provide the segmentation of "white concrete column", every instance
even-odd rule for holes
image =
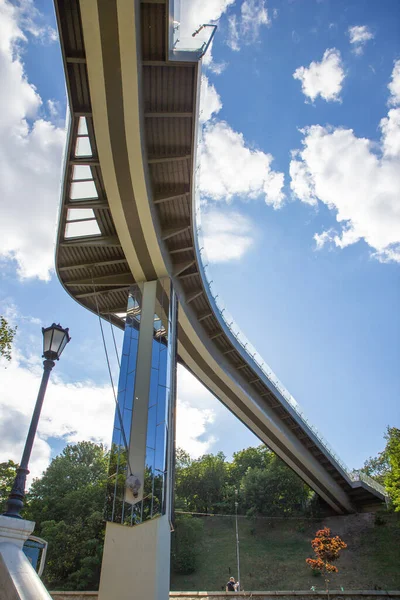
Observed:
[[[22,549],[25,542],[33,531],[35,526],[35,522],[0,515],[0,599],[15,600],[52,600],[50,596]]]
[[[98,600],[168,600],[170,579],[171,517],[173,491],[176,346],[177,309],[176,298],[169,279],[141,283],[131,287],[121,364],[118,396],[121,419],[117,415],[115,428],[116,434],[115,451],[118,455],[117,460],[111,461],[110,481],[116,481],[115,487],[110,489],[113,507],[107,514],[111,521],[106,523],[106,531]],[[127,484],[121,485],[126,472],[141,483],[140,491],[135,497]],[[128,470],[119,468],[121,452],[121,433],[123,426],[125,431],[127,463]]]
[[[171,539],[169,519],[166,514],[133,527],[107,522],[98,600],[168,600],[170,583],[170,549]]]
[[[156,301],[157,281],[143,283],[139,342],[138,347],[134,400],[134,405],[129,444],[129,463],[134,474],[138,476],[142,484],[138,497],[132,502],[137,502],[143,499],[143,489],[146,449],[146,437],[147,431],[150,378],[152,355],[152,348],[154,328],[154,318]]]

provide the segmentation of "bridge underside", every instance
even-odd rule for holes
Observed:
[[[57,248],[57,271],[61,282],[70,295],[84,306],[124,328],[129,286],[135,282],[152,281],[165,276],[171,277],[180,303],[178,345],[179,359],[244,423],[294,470],[338,513],[365,510],[382,503],[385,496],[362,481],[353,482],[341,465],[229,331],[215,307],[203,275],[197,245],[193,198],[200,67],[195,55],[188,54],[185,61],[170,61],[169,38],[169,2],[161,0],[144,2],[55,0],[71,114],[71,128],[68,142]]]

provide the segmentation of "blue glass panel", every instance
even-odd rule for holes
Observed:
[[[154,478],[153,493],[152,516],[153,518],[161,514],[163,501],[164,475],[156,473],[156,475]]]
[[[167,379],[168,356],[167,347],[162,344],[160,344],[160,349],[159,376],[159,380],[158,380],[161,385],[166,385]]]
[[[159,424],[156,429],[156,440],[155,463],[155,469],[157,474],[164,471],[166,467],[166,451],[167,429],[165,423]]]
[[[137,325],[131,327],[131,340],[138,340],[139,336],[139,330]]]
[[[127,409],[133,410],[132,409],[134,402],[134,397],[135,375],[135,371],[131,372],[127,376],[125,396],[125,402],[124,407]]]
[[[158,370],[156,369],[151,369],[150,380],[149,401],[149,406],[153,406],[157,403],[158,381]]]
[[[133,504],[131,511],[131,525],[139,524],[141,521],[142,507],[142,503],[138,503],[134,505]]]
[[[136,369],[137,354],[138,344],[138,339],[132,339],[130,349],[128,363],[128,373],[130,373]]]
[[[112,440],[112,444],[117,446],[117,447],[121,445],[121,432],[119,429],[115,428],[114,428]],[[116,420],[118,418],[117,414],[116,416]]]
[[[160,342],[156,339],[153,339],[152,344],[152,368],[157,369],[158,369],[159,365]]]
[[[125,409],[124,408],[123,415],[123,424],[125,436],[127,443],[129,444],[131,426],[132,418],[132,411]]]
[[[23,552],[27,557],[30,563],[37,572],[39,569],[39,558],[41,555],[43,547],[44,549],[44,544],[31,540],[27,540],[23,546]]]
[[[147,428],[146,445],[150,448],[155,448],[156,441],[157,409],[156,404],[148,409],[148,421]]]
[[[124,337],[123,342],[122,351],[122,355],[126,355],[126,357],[129,353],[130,347],[131,342],[130,331],[129,321],[127,319],[127,323],[125,327]]]
[[[143,500],[143,505],[142,520],[144,521],[148,520],[152,518],[152,506],[153,502],[152,493],[151,491]]]
[[[145,488],[146,486],[146,474],[148,475],[152,475],[154,471],[155,452],[153,448],[146,447],[145,471],[146,472],[145,477]],[[147,488],[147,494],[149,490]],[[146,490],[143,491],[146,492]]]
[[[166,420],[167,395],[169,391],[164,387],[160,385],[158,386],[157,401],[157,425]]]
[[[125,402],[125,389],[121,390],[123,391],[118,391],[117,400],[120,410],[123,410]]]
[[[173,374],[171,371],[171,365],[175,364],[174,363],[174,360],[173,360],[171,347],[168,347],[167,352],[167,373],[165,385],[168,387],[172,386],[171,385],[171,377]]]
[[[120,429],[120,422],[118,416],[117,411],[115,411],[114,419],[114,423],[113,430],[118,429]],[[114,433],[113,434],[114,436]]]

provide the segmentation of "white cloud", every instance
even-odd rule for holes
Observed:
[[[30,465],[31,477],[37,477],[49,465],[51,449],[49,442],[50,437],[60,438],[66,443],[73,443],[83,440],[92,440],[110,445],[113,424],[114,404],[112,392],[110,386],[97,386],[89,381],[66,383],[57,375],[57,364],[51,377],[46,394]],[[0,363],[2,371],[2,393],[0,401],[0,461],[11,459],[16,462],[20,461],[25,440],[39,387],[42,372],[40,360],[23,357],[14,351],[13,360],[6,367]]]
[[[235,195],[245,199],[252,199],[263,196],[266,203],[278,208],[284,200],[283,190],[284,174],[271,170],[272,156],[259,150],[253,150],[246,146],[243,134],[234,131],[225,121],[209,122],[204,126],[203,135],[200,151],[200,189],[203,195],[213,200],[224,200],[229,203]]]
[[[293,154],[290,166],[291,186],[294,195],[303,202],[316,205],[320,201],[336,212],[336,219],[339,225],[338,231],[332,228],[314,236],[318,250],[328,243],[332,243],[341,249],[363,239],[374,251],[371,255],[382,262],[400,261],[400,108],[392,108],[387,117],[380,120],[381,137],[380,145],[365,138],[358,138],[351,129],[324,127],[316,125],[304,129],[303,149]]]
[[[14,9],[17,21],[25,32],[31,35],[34,39],[42,44],[51,44],[58,40],[58,34],[56,30],[48,24],[46,22],[46,17],[35,5],[35,0],[20,0],[14,3]],[[7,0],[2,0],[2,4],[7,4]]]
[[[325,231],[320,234],[314,234],[314,239],[316,243],[316,249],[318,250],[322,249],[325,245],[326,244],[330,242],[333,242],[335,238],[335,233],[334,229],[330,229],[326,231]]]
[[[201,78],[200,101],[200,112],[199,119],[200,123],[204,123],[212,118],[212,116],[216,114],[221,110],[222,106],[221,99],[214,86],[215,85],[210,84],[208,78],[203,74]]]
[[[236,51],[240,51],[239,39],[239,35],[238,22],[236,14],[233,14],[228,17],[228,38],[227,43],[231,50]]]
[[[205,439],[201,438],[206,435],[208,426],[214,422],[214,414],[212,410],[196,408],[186,401],[183,401],[178,398],[177,405],[177,410],[176,441],[177,447],[181,448],[188,452],[192,458],[198,458],[209,451],[210,447],[215,441],[215,437],[207,435]]]
[[[365,45],[368,41],[373,39],[374,35],[367,26],[363,25],[364,26],[353,26],[348,28],[348,33],[350,38],[350,42],[353,46],[353,50],[355,54],[360,55],[363,53]]]
[[[114,396],[110,385],[97,385],[90,380],[67,383],[58,373],[59,366],[57,362],[50,377],[30,463],[30,480],[41,475],[50,462],[52,437],[66,444],[86,440],[90,440],[110,446],[115,412]],[[37,324],[39,320],[31,316],[22,316],[16,306],[10,302],[2,303],[1,313],[5,315],[11,324],[18,323],[19,327],[13,351],[13,360],[9,363],[0,358],[0,368],[2,388],[0,398],[0,462],[9,460],[20,461],[42,375],[42,363],[39,357],[41,350],[41,339],[37,336],[32,337],[30,324]],[[178,366],[177,435],[177,444],[185,449],[195,458],[206,452],[217,439],[207,431],[213,423],[215,414],[213,408],[217,401],[187,370]],[[32,340],[30,346],[22,353],[19,344],[28,337]],[[33,348],[37,349],[37,355],[28,354]]]
[[[250,219],[235,211],[223,212],[214,208],[205,211],[202,217],[203,241],[208,261],[211,263],[222,263],[234,260],[239,260],[250,248],[253,244],[254,227]]]
[[[3,90],[0,95],[0,192],[2,205],[0,223],[0,257],[17,260],[19,277],[38,277],[46,281],[53,266],[53,243],[58,202],[61,158],[65,132],[51,123],[37,117],[42,101],[34,86],[27,81],[20,49],[26,38],[20,26],[28,21],[30,33],[41,36],[39,27],[34,34],[34,22],[27,17],[27,10],[33,6],[31,2],[23,2],[17,7],[3,1],[0,5],[0,70]]]
[[[319,96],[328,101],[340,101],[340,95],[345,75],[342,63],[340,51],[334,48],[325,51],[321,62],[311,62],[309,67],[300,66],[294,73],[292,77],[302,82],[302,93],[313,101]]]
[[[400,59],[395,61],[393,70],[391,80],[388,86],[390,93],[389,101],[389,105],[395,106],[400,104]]]
[[[259,37],[261,27],[270,25],[271,23],[266,6],[265,0],[245,0],[242,2],[239,20],[235,15],[231,15],[228,20],[229,33],[227,43],[232,50],[239,51],[241,42],[247,45],[255,43]]]
[[[380,125],[382,132],[382,139],[384,156],[387,158],[392,157],[395,159],[400,156],[400,108],[394,108],[388,111],[388,117],[382,119]]]
[[[49,111],[50,117],[54,119],[58,117],[60,112],[60,103],[57,101],[52,99],[48,99],[50,100],[47,100],[47,106]]]
[[[215,408],[221,406],[214,397],[189,371],[182,366],[178,364],[177,391],[176,434],[176,445],[189,453],[192,458],[197,458],[210,451],[211,446],[217,441],[214,435],[210,434],[208,430],[214,424],[216,415]]]

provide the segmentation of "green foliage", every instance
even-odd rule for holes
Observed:
[[[254,468],[262,469],[268,467],[273,456],[273,454],[264,444],[257,447],[251,447],[240,451],[233,454],[233,460],[230,466],[230,475],[232,480],[239,482],[246,474],[249,469]]]
[[[6,506],[6,501],[11,490],[18,466],[18,465],[11,460],[0,463],[0,514],[4,513]]]
[[[203,534],[203,524],[202,520],[186,515],[177,517],[175,524],[175,530],[172,536],[171,565],[173,572],[180,574],[191,574],[196,570],[199,551]]]
[[[75,445],[67,446],[60,455],[55,458],[41,478],[34,481],[28,495],[28,507],[24,516],[35,521],[38,534],[49,542],[48,558],[44,574],[45,583],[52,589],[81,590],[97,589],[99,578],[104,537],[104,528],[103,511],[106,487],[108,458],[103,446],[88,442],[81,442]]]
[[[385,452],[389,466],[389,470],[385,477],[385,485],[391,499],[393,507],[396,512],[400,512],[400,429],[393,427],[388,427],[387,433],[385,437],[387,441]]]
[[[249,467],[241,482],[241,494],[243,501],[243,507],[249,513],[268,516],[290,516],[303,513],[309,494],[309,489],[294,472],[289,469],[278,457],[272,455],[264,468],[256,467]]]
[[[400,511],[400,429],[393,427],[388,427],[385,435],[386,443],[385,449],[379,453],[377,457],[371,457],[364,465],[362,471],[373,478],[381,484],[385,486],[393,507],[395,511]]]
[[[0,357],[4,357],[7,361],[11,361],[11,353],[13,340],[16,333],[17,327],[13,328],[9,325],[7,320],[2,316],[0,314]]]
[[[385,485],[385,478],[390,469],[390,467],[386,451],[382,451],[384,452],[379,453],[377,457],[371,457],[365,462],[363,468],[360,470],[374,479],[382,485]]]
[[[182,466],[181,462],[177,462],[176,477],[176,493],[182,504],[191,512],[215,512],[224,502],[226,496],[227,476],[227,465],[223,452],[216,455],[207,454],[197,460],[187,461],[186,466]]]
[[[227,462],[223,454],[205,455],[196,460],[191,460],[187,454],[178,449],[177,456],[176,481],[176,508],[193,512],[225,514],[233,514],[235,510],[235,501],[238,500],[240,514],[246,514],[250,517],[258,515],[283,515],[297,514],[303,510],[310,493],[309,488],[279,459],[264,444],[256,448],[250,448],[234,453],[232,463]],[[237,497],[235,491],[239,492]]]

